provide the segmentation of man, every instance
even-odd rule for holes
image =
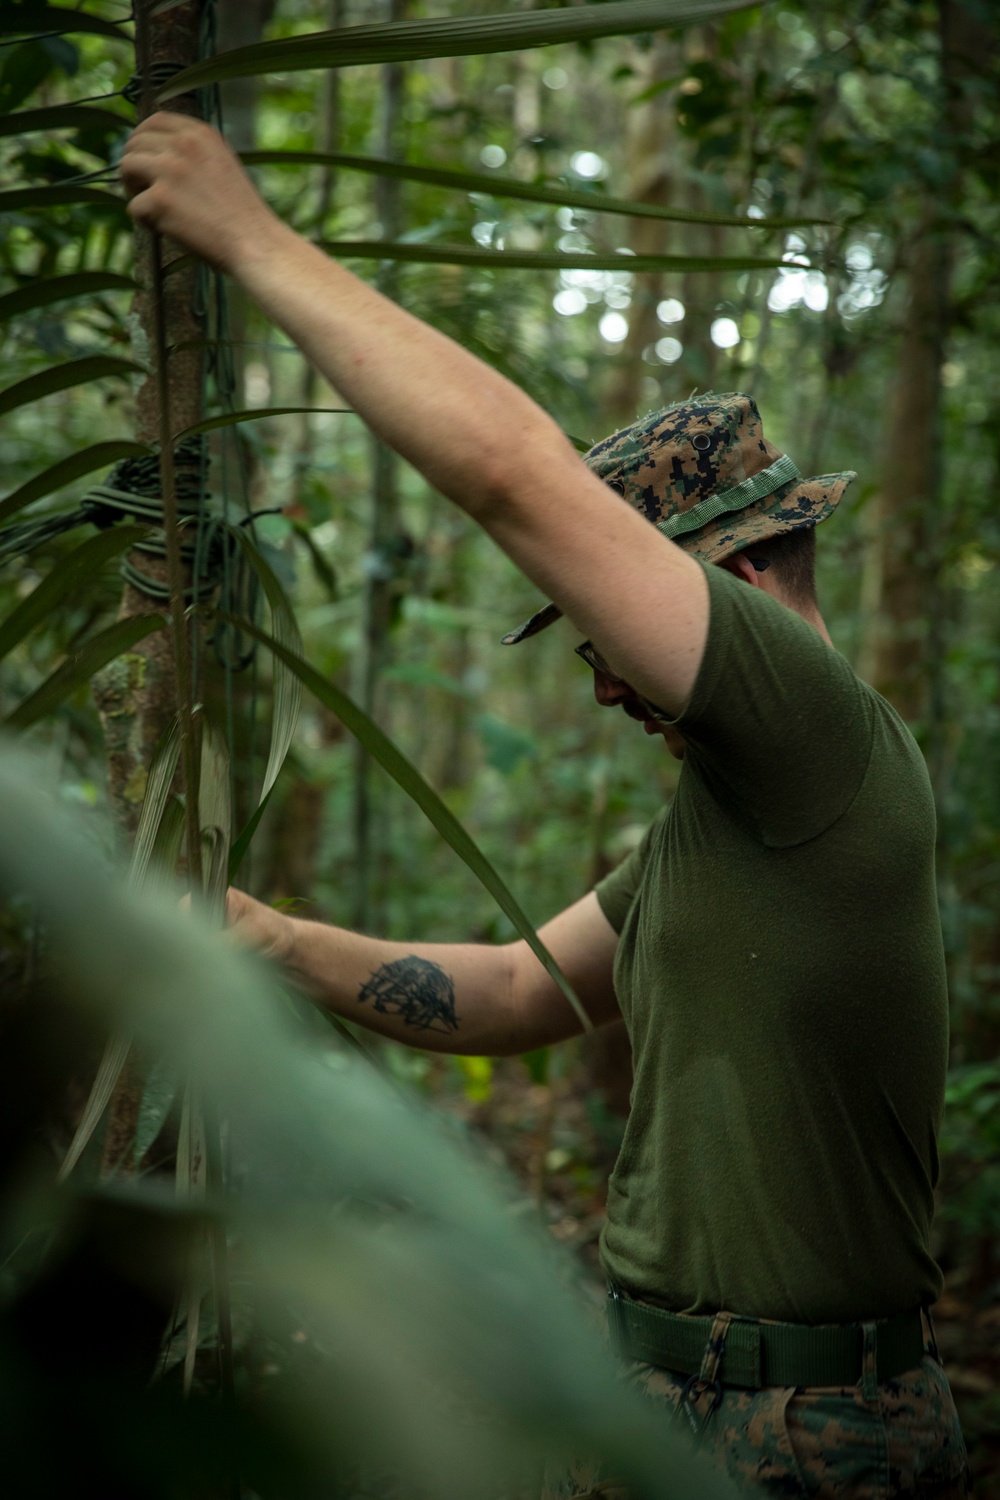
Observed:
[[[121,162],[133,214],[236,277],[378,434],[475,519],[555,603],[505,640],[519,642],[564,612],[586,639],[577,649],[593,669],[597,701],[623,710],[685,760],[676,797],[623,868],[541,930],[595,1024],[625,1014],[636,1060],[632,1115],[610,1188],[602,1255],[611,1281],[611,1335],[648,1390],[689,1421],[734,1473],[773,1493],[845,1497],[965,1494],[963,1439],[924,1313],[941,1287],[928,1244],[947,1039],[943,960],[933,881],[934,809],[921,757],[901,721],[832,648],[814,597],[812,528],[832,512],[852,475],[802,481],[793,463],[764,440],[756,409],[746,396],[709,397],[666,410],[597,446],[583,464],[556,427],[521,391],[304,242],[272,215],[216,132],[177,115],[157,114],[136,130]],[[522,1052],[575,1034],[577,1018],[527,946],[396,944],[289,917],[232,892],[229,916],[237,934],[287,967],[323,1004],[388,1036],[432,1049],[498,1055]]]

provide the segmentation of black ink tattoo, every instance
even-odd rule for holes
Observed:
[[[447,1034],[459,1027],[454,1004],[454,988],[452,980],[436,963],[411,955],[381,966],[362,987],[358,996],[360,1003],[373,999],[375,1012],[399,1015],[406,1025]]]

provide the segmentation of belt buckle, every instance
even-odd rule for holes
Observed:
[[[620,1360],[628,1359],[625,1331],[625,1314],[624,1309],[625,1299],[616,1283],[609,1280],[607,1284],[607,1311],[609,1335],[614,1352]]]

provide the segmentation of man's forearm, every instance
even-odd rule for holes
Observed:
[[[290,917],[233,888],[227,893],[227,923],[236,941],[281,965],[307,994],[345,1018],[412,1046],[453,1053],[502,1056],[528,1051],[578,1034],[581,1024],[559,987],[524,941],[504,945],[399,943],[356,934],[333,926]],[[593,1024],[601,1024],[619,1015],[611,976],[617,939],[592,892],[546,924],[539,933],[576,990]]]
[[[515,990],[514,948],[464,944],[404,944],[373,938],[307,920],[288,918],[282,950],[275,951],[289,975],[310,995],[337,1014],[398,1041],[430,1050],[481,1055],[508,1055],[532,1046],[524,1040]]]

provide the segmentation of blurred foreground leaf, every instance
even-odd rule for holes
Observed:
[[[227,1190],[171,1210],[160,1183],[133,1180],[85,1210],[47,1209],[56,1243],[37,1280],[0,1311],[0,1362],[18,1409],[2,1440],[8,1477],[18,1483],[22,1435],[38,1431],[58,1402],[74,1419],[99,1399],[101,1420],[76,1426],[69,1456],[60,1443],[30,1447],[34,1493],[62,1493],[46,1483],[51,1471],[93,1472],[113,1431],[137,1494],[176,1495],[180,1456],[191,1494],[202,1493],[205,1475],[239,1460],[245,1480],[266,1497],[343,1493],[334,1482],[349,1461],[392,1468],[404,1482],[393,1493],[426,1493],[438,1500],[491,1500],[515,1487],[536,1487],[542,1462],[600,1453],[641,1499],[723,1500],[734,1492],[693,1453],[686,1438],[620,1381],[581,1307],[555,1274],[556,1248],[517,1216],[489,1166],[466,1151],[427,1114],[350,1055],[309,1048],[268,985],[264,970],[175,908],[110,879],[91,843],[14,766],[11,752],[0,767],[0,890],[31,901],[73,1002],[109,1026],[130,1030],[144,1055],[154,1056],[223,1122],[233,1163]],[[258,1329],[275,1352],[267,1383],[238,1397],[241,1407],[170,1406],[169,1392],[147,1391],[141,1357],[159,1309],[177,1292],[197,1221],[221,1223],[229,1222],[234,1282],[241,1290],[243,1322]],[[312,1478],[308,1492],[290,1472],[268,1483],[248,1430],[271,1434]],[[50,1349],[40,1365],[28,1335],[47,1328]],[[21,1167],[3,1187],[8,1214]],[[93,1350],[79,1345],[88,1318],[95,1339]],[[63,1325],[72,1330],[72,1348],[58,1341]],[[36,1185],[33,1213],[46,1211]]]

